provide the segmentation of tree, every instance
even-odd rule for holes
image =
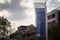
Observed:
[[[0,38],[4,38],[8,37],[11,31],[10,30],[11,26],[12,27],[10,22],[5,18],[4,17],[0,17]]]
[[[28,38],[28,40],[38,40],[38,37],[37,36],[33,36],[35,37]]]
[[[58,40],[59,39],[60,40],[60,23],[56,23],[55,25],[51,26],[48,27],[48,36],[54,37],[53,38],[54,40]]]

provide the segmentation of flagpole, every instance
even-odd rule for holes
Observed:
[[[47,7],[46,3],[47,5],[47,0],[45,0],[45,9],[46,7],[45,11],[46,21],[46,40],[48,40],[48,23],[47,20],[48,22],[47,17]]]

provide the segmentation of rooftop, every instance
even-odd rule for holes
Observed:
[[[33,1],[36,3],[45,3],[45,1],[37,0]]]

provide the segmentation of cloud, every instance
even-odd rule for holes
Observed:
[[[37,26],[35,25],[35,18],[36,16],[35,16],[35,11],[34,11],[34,8],[30,8],[28,7],[24,10],[24,14],[23,15],[25,14],[26,16],[24,16],[24,18],[21,19],[20,17],[19,20],[14,20],[12,22],[15,23],[16,27],[20,26],[20,25],[29,25],[32,24],[34,25]],[[17,26],[17,25],[19,25]],[[18,16],[18,15],[17,16]],[[25,18],[26,17],[26,18]]]
[[[47,0],[47,5],[46,3],[47,7],[47,12],[48,12],[52,10],[51,2],[50,4],[51,0]]]
[[[11,15],[8,11],[4,10],[2,11],[0,11],[0,16],[9,17]]]
[[[31,0],[27,0],[27,3],[26,0],[24,1],[23,0],[10,0],[10,2],[7,1],[4,1],[4,3],[0,3],[0,10],[2,12],[1,15],[4,15],[2,14],[4,12],[6,17],[7,16],[9,21],[10,20],[12,23],[16,24],[16,27],[20,26],[20,25],[30,25],[30,24],[34,24],[35,25],[35,18],[36,16],[35,15],[34,5],[33,5],[33,2]],[[4,11],[3,10],[4,10]],[[8,16],[7,15],[8,15]]]
[[[57,2],[60,0],[48,0],[47,3],[47,10],[48,12],[60,6],[60,2]]]
[[[32,19],[30,18],[26,18],[28,19],[20,20],[10,21],[14,24],[15,24],[16,27],[19,27],[21,25],[29,25],[34,24],[32,25],[37,26],[35,25],[35,21],[32,17]]]
[[[1,0],[0,3],[4,3],[4,0]]]
[[[60,0],[58,0],[56,1],[60,3]]]
[[[9,4],[6,0],[5,3],[0,3],[0,11],[5,10],[9,11],[12,15],[11,15],[10,19],[12,20],[16,20],[19,19],[19,15],[20,17],[20,19],[25,18],[24,16],[25,16],[24,12],[24,8],[20,6],[19,1],[17,0],[11,0],[11,2]],[[24,14],[24,15],[23,16],[23,14]],[[17,15],[18,15],[18,16],[17,17]]]

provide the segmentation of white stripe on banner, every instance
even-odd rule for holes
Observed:
[[[35,2],[34,1],[35,8],[46,8],[46,4],[45,3]]]

